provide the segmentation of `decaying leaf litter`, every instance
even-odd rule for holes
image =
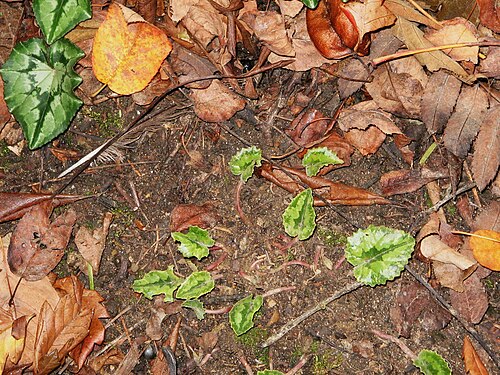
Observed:
[[[298,1],[194,1],[93,4],[91,17],[66,36],[84,52],[67,65],[68,84],[77,82],[71,63],[83,81],[71,103],[84,103],[66,133],[52,141],[66,127],[51,127],[50,118],[42,117],[33,133],[26,104],[12,99],[16,92],[9,81],[19,73],[16,59],[6,63],[16,42],[44,37],[50,51],[63,48],[57,39],[70,31],[62,22],[54,31],[48,22],[37,22],[18,2],[2,2],[1,71],[7,104],[0,102],[2,153],[0,172],[2,235],[0,363],[4,368],[47,373],[55,369],[84,373],[191,373],[251,373],[271,368],[290,373],[401,373],[420,369],[429,349],[439,353],[456,373],[495,373],[495,338],[497,334],[498,206],[499,123],[497,86],[498,10],[492,1],[462,4],[456,14],[428,2],[423,11],[407,1],[322,1],[314,12]],[[407,272],[383,286],[357,288],[324,308],[320,301],[353,284],[352,266],[343,259],[348,236],[371,225],[407,230],[418,242]],[[300,241],[282,225],[282,216],[295,196],[307,187],[314,196],[316,226],[313,237]],[[228,163],[244,146],[261,148],[264,159],[245,184],[230,173]],[[175,286],[169,299],[161,290],[151,301],[134,292],[139,279],[166,270]],[[202,253],[180,252],[170,233],[191,233],[195,227],[207,229],[213,240]],[[343,164],[318,164],[316,177],[303,167],[306,154],[321,147],[336,154]],[[114,139],[100,150],[99,162],[58,179],[60,172],[109,139]],[[424,277],[459,315],[452,317],[412,275]],[[190,294],[180,280],[197,279],[207,288]],[[67,86],[61,91],[46,91],[58,100],[73,89]],[[272,336],[295,321],[291,331],[275,341]],[[295,318],[313,308],[319,311],[299,323]],[[424,47],[429,50],[402,58],[390,59]],[[35,17],[43,16],[36,0],[33,6]],[[249,301],[245,308],[230,309],[240,301]],[[28,90],[25,95],[35,101],[39,93]],[[139,35],[144,36],[141,43],[130,43]],[[85,10],[73,22],[87,18]],[[236,324],[239,318],[254,328]],[[224,79],[200,79],[215,75]],[[434,46],[453,45],[441,50]]]

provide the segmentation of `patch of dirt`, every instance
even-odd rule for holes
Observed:
[[[292,198],[290,194],[262,179],[253,177],[243,186],[240,205],[252,225],[244,225],[235,208],[235,190],[239,180],[228,170],[228,160],[244,145],[218,125],[200,123],[192,112],[184,113],[179,117],[166,114],[165,119],[157,118],[132,149],[122,151],[125,157],[121,164],[101,164],[80,175],[64,193],[96,195],[72,205],[78,212],[78,226],[99,226],[104,213],[111,211],[114,216],[99,273],[94,276],[95,288],[105,299],[105,305],[112,317],[124,313],[106,329],[106,345],[121,337],[117,346],[124,353],[128,352],[131,340],[142,338],[141,350],[152,344],[146,334],[146,326],[153,310],[167,307],[160,296],[151,301],[133,292],[131,284],[150,270],[163,270],[173,264],[178,275],[186,276],[195,268],[201,270],[217,260],[221,253],[217,250],[201,261],[183,259],[169,233],[169,215],[177,205],[212,203],[221,220],[209,231],[229,256],[213,270],[216,281],[215,289],[200,299],[213,312],[228,307],[249,294],[262,294],[282,287],[294,287],[266,298],[251,331],[238,339],[232,331],[226,313],[208,314],[200,321],[189,308],[167,317],[162,324],[162,339],[155,343],[161,347],[181,315],[180,337],[175,354],[180,374],[245,374],[242,357],[255,371],[271,367],[285,372],[296,364],[302,356],[309,356],[302,374],[415,374],[419,372],[396,345],[378,338],[371,330],[397,335],[390,316],[399,288],[413,279],[407,273],[387,285],[374,288],[363,287],[335,301],[299,325],[269,348],[261,349],[262,342],[285,324],[324,299],[354,281],[351,265],[341,261],[346,236],[371,224],[407,230],[413,227],[420,212],[427,208],[423,190],[394,197],[391,205],[381,206],[317,208],[318,226],[313,238],[286,248],[290,239],[284,235],[281,215]],[[4,175],[1,187],[13,191],[28,191],[31,184],[43,181],[42,188],[50,190],[62,183],[54,177],[64,168],[45,148],[34,152],[24,151],[21,157],[3,155],[0,167]],[[88,136],[107,138],[121,126],[120,122],[109,123],[110,116],[122,108],[125,121],[130,121],[135,109],[121,98],[80,113],[69,132],[63,136],[59,146],[76,149],[83,154],[98,145],[99,141]],[[413,323],[410,338],[402,340],[416,353],[423,349],[437,350],[449,363],[455,373],[464,373],[461,355],[461,339],[466,331],[454,320],[441,330],[428,330],[424,324]],[[327,178],[376,191],[381,174],[397,168],[402,161],[390,151],[392,147],[390,138],[381,150],[368,158],[354,153],[351,166],[330,172]],[[271,156],[285,153],[292,143],[278,130],[257,128],[240,120],[224,124],[251,144],[258,146]],[[491,306],[478,330],[484,333],[496,320],[498,275],[493,274],[483,280],[490,294]],[[73,244],[56,270],[61,275],[77,273],[86,286],[89,280],[72,261],[71,253],[76,249]],[[316,102],[327,104],[320,110],[332,114],[338,102],[332,94],[324,94]],[[209,331],[219,336],[215,348],[202,349],[200,338]],[[133,372],[137,374],[150,374],[151,363],[142,355]],[[424,276],[428,272],[427,265],[412,259],[411,266]],[[15,223],[0,225],[0,235],[11,231]],[[286,127],[288,122],[281,119],[272,124],[279,129]],[[457,214],[452,217],[456,228],[463,227]],[[117,366],[105,368],[104,374],[114,374]],[[281,118],[293,118],[284,110],[280,112]],[[134,193],[141,205],[134,210]],[[283,163],[298,164],[293,157]],[[331,93],[331,82],[322,91]],[[185,100],[180,94],[174,94],[175,100]],[[426,150],[427,144],[418,144],[419,150]],[[303,264],[316,265],[316,272]],[[195,365],[204,358],[205,362],[201,368]],[[292,260],[299,262],[281,267]]]

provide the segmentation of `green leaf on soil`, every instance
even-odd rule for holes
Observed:
[[[86,54],[67,39],[59,40],[49,47],[40,39],[31,39],[24,42],[18,43],[12,51],[8,59],[0,70],[4,83],[4,97],[10,111],[21,125],[30,149],[35,149],[50,141],[67,129],[73,117],[82,104],[81,100],[76,97],[73,91],[82,81],[81,77],[73,71],[73,65]]]
[[[261,308],[263,301],[263,297],[259,295],[253,299],[251,294],[237,302],[229,312],[229,320],[232,328],[236,335],[239,336],[243,334],[249,330],[253,327],[253,319],[256,312]]]
[[[174,240],[180,242],[178,249],[183,255],[185,257],[195,257],[199,260],[209,255],[209,248],[215,244],[215,240],[210,237],[209,232],[196,226],[192,226],[188,228],[188,233],[184,234],[180,232],[172,232],[171,235]]]
[[[422,350],[419,354],[417,358],[413,362],[413,364],[420,369],[423,374],[428,375],[451,375],[451,370],[447,362],[437,353],[433,351],[429,350]]]
[[[298,236],[299,240],[305,240],[311,236],[316,226],[315,220],[316,214],[313,205],[313,200],[312,191],[310,188],[303,191],[296,196],[288,206],[282,216],[283,220],[283,223],[286,233],[292,237]]]
[[[326,147],[319,147],[308,150],[302,160],[302,165],[305,167],[307,176],[315,176],[319,171],[323,167],[332,164],[342,164],[343,160],[338,157],[337,154]]]
[[[91,18],[92,14],[91,9],[91,5],[89,0],[33,0],[32,6],[38,24],[43,33],[48,44],[51,44],[63,36],[75,27],[81,21]]]
[[[229,163],[230,169],[233,175],[240,175],[242,180],[245,182],[252,176],[255,167],[261,166],[262,153],[261,150],[254,146],[250,146],[252,147],[242,149],[236,154],[232,157]]]
[[[186,278],[179,288],[176,294],[176,298],[181,299],[195,299],[213,290],[215,283],[211,276],[210,272],[206,271],[200,271],[198,272],[194,272]]]
[[[259,371],[258,370],[257,375],[286,375],[282,372],[277,370],[264,370],[263,371]]]
[[[389,280],[392,280],[399,275],[407,263],[414,249],[415,241],[413,237],[404,231],[389,228],[382,226],[376,226],[370,225],[366,230],[359,230],[347,239],[347,246],[345,252],[346,259],[351,265],[355,266],[354,271],[354,275],[359,282],[372,286],[384,284]]]
[[[183,307],[192,309],[195,312],[196,316],[199,320],[204,320],[205,310],[202,302],[197,299],[193,299],[191,300],[187,300],[180,305]]]
[[[303,4],[307,7],[311,9],[315,9],[317,7],[320,0],[301,0]]]
[[[151,271],[145,275],[142,279],[134,280],[132,288],[136,292],[144,294],[145,297],[149,299],[156,295],[165,294],[164,302],[173,302],[173,293],[182,282],[184,280],[173,273],[173,266],[169,266],[168,270],[162,271]]]

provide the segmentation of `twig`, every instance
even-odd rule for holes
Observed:
[[[308,361],[312,356],[312,354],[307,354],[309,355],[303,355],[300,359],[298,363],[291,369],[285,374],[287,375],[293,375],[297,373]]]
[[[418,274],[412,269],[408,266],[405,266],[405,269],[422,285],[428,290],[431,294],[454,318],[458,320],[463,327],[483,348],[488,354],[498,369],[500,368],[499,359],[497,355],[489,346],[484,340],[480,334],[466,321],[460,315],[452,306],[448,304],[438,292]]]
[[[382,332],[372,328],[372,332],[377,336],[382,339],[390,341],[394,343],[399,346],[399,347],[413,362],[417,357],[413,351],[401,340],[391,335]]]
[[[241,201],[240,197],[242,188],[245,182],[241,179],[239,179],[239,181],[235,191],[235,208],[239,216],[244,224],[248,226],[251,224],[241,208]]]
[[[240,362],[244,367],[248,375],[254,375],[254,373],[251,367],[245,357],[244,354],[241,354],[238,358]]]
[[[319,311],[326,308],[326,306],[335,300],[359,288],[365,284],[354,282],[322,301],[318,303],[314,306],[296,318],[282,326],[278,332],[267,339],[262,345],[263,349],[271,345],[280,339],[291,330],[297,326],[305,320]]]

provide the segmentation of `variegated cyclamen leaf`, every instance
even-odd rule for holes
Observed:
[[[250,295],[238,301],[229,312],[229,318],[231,326],[236,335],[239,336],[251,329],[254,325],[253,320],[255,314],[261,307],[263,303],[263,297],[259,295],[254,298]]]
[[[414,365],[419,368],[421,372],[425,375],[451,375],[451,370],[447,362],[437,353],[433,351],[424,349],[419,354],[413,362]]]
[[[156,270],[148,272],[142,279],[134,280],[132,287],[135,292],[142,293],[146,298],[151,299],[156,295],[163,294],[165,295],[164,302],[173,302],[173,293],[183,281],[183,279],[175,275],[173,271],[173,267],[171,264],[166,271],[161,271]]]
[[[4,83],[4,97],[10,111],[21,125],[30,149],[35,149],[50,141],[67,129],[73,117],[82,104],[81,100],[76,97],[73,91],[82,81],[81,77],[73,71],[73,67],[77,61],[85,55],[80,49],[68,40],[64,39],[59,40],[49,47],[40,39],[30,39],[15,46],[7,60],[0,70]]]
[[[262,152],[260,149],[255,146],[250,147],[239,150],[237,154],[233,155],[229,163],[230,169],[233,175],[240,175],[242,180],[245,182],[252,176],[255,167],[261,166]]]
[[[201,296],[210,292],[214,288],[215,284],[213,279],[211,275],[208,271],[200,271],[198,272],[194,272],[186,278],[179,288],[176,294],[176,298],[181,299],[195,299]]]
[[[187,300],[183,302],[181,306],[187,308],[192,309],[195,313],[196,317],[200,320],[203,320],[205,315],[205,309],[202,302],[197,299],[192,299],[194,300]]]
[[[33,0],[32,6],[38,24],[43,33],[48,44],[51,44],[62,37],[76,26],[81,21],[91,18],[92,14],[90,0]]]
[[[174,240],[180,242],[178,249],[182,253],[184,257],[195,257],[199,260],[209,255],[209,247],[213,246],[216,242],[210,236],[209,232],[197,226],[190,226],[187,233],[185,234],[181,232],[172,232],[171,235]]]
[[[299,240],[304,240],[310,237],[314,231],[316,225],[315,221],[316,215],[313,205],[313,200],[312,191],[310,188],[304,190],[296,196],[288,206],[282,216],[284,228],[287,234],[292,237],[297,237],[298,235]]]
[[[306,169],[306,174],[309,176],[315,176],[319,172],[321,168],[330,164],[342,164],[343,160],[339,158],[335,152],[326,147],[319,147],[308,150],[302,160],[302,164]]]

